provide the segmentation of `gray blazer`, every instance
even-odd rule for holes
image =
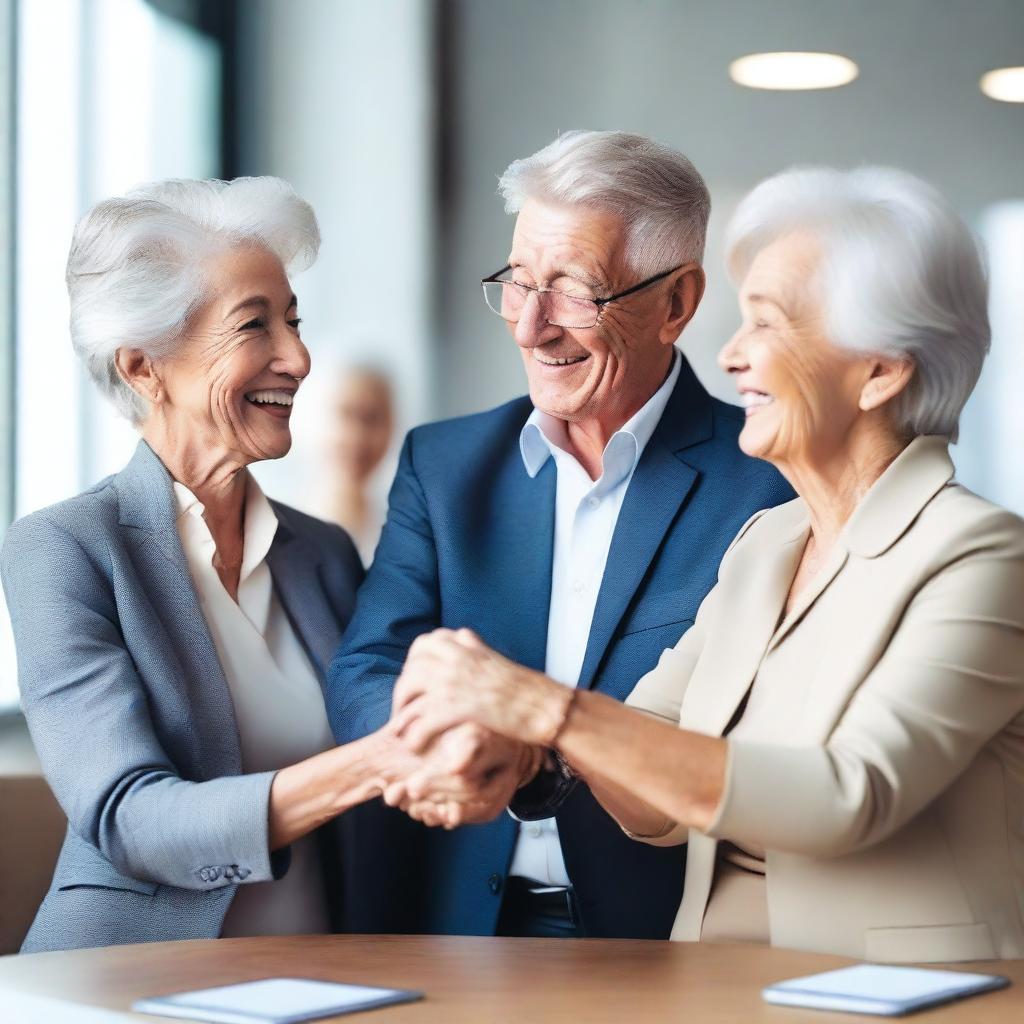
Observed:
[[[70,822],[50,889],[23,946],[24,952],[217,936],[238,884],[277,879],[287,870],[288,851],[269,852],[267,833],[269,791],[274,772],[242,775],[240,746],[230,693],[192,582],[175,525],[177,510],[170,475],[147,443],[141,442],[127,468],[78,496],[23,518],[7,530],[0,567],[15,637],[23,708],[47,778]],[[363,572],[355,549],[345,531],[274,502],[279,527],[267,558],[276,592],[321,680],[349,617]]]

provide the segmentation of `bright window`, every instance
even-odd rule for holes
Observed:
[[[64,267],[74,223],[92,203],[145,181],[170,177],[209,178],[220,171],[221,50],[215,41],[139,0],[35,0],[18,5],[16,316],[15,460],[14,477],[15,514],[19,516],[70,496],[125,464],[138,441],[135,432],[98,394],[73,353],[69,339]],[[16,673],[6,608],[0,609],[0,708],[17,701]]]

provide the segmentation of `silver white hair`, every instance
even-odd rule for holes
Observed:
[[[76,226],[67,263],[66,280],[70,301],[70,328],[73,347],[104,394],[131,422],[140,423],[148,413],[147,403],[120,377],[114,360],[119,347],[139,348],[155,359],[166,356],[182,341],[187,319],[209,297],[203,270],[205,261],[215,253],[238,246],[256,246],[274,254],[288,273],[298,272],[314,263],[321,239],[314,211],[285,181],[272,177],[245,177],[232,180],[170,180],[143,185],[123,196],[103,200],[91,208]]]
[[[950,204],[934,187],[907,172],[871,166],[845,171],[823,167],[793,168],[763,181],[740,203],[726,231],[727,264],[734,280],[739,284],[759,251],[791,231],[809,230],[825,250],[819,281],[825,304],[828,335],[833,342],[854,350],[910,359],[916,368],[908,386],[893,400],[893,424],[906,437],[937,433],[956,440],[960,414],[977,381],[991,343],[987,306],[987,273],[981,244]]]
[[[615,131],[572,131],[564,133],[533,155],[513,162],[500,178],[499,187],[507,213],[518,213],[528,199],[555,204],[577,204],[611,212],[623,218],[627,231],[626,258],[632,270],[642,278],[690,261],[702,262],[711,201],[705,182],[691,162],[681,153],[642,136]]]

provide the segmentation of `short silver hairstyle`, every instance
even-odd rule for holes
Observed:
[[[506,213],[518,213],[529,199],[561,205],[581,205],[614,213],[623,219],[627,229],[626,259],[633,272],[644,277],[690,261],[702,262],[711,202],[706,183],[691,162],[681,153],[646,137],[617,131],[572,131],[564,133],[533,155],[513,162],[499,179],[499,192],[505,200]]]
[[[908,386],[893,400],[893,424],[905,438],[931,433],[957,439],[960,414],[978,379],[990,345],[987,272],[980,243],[946,199],[931,185],[908,173],[892,168],[868,166],[846,171],[821,167],[793,168],[765,180],[742,200],[726,231],[726,260],[734,281],[739,284],[759,251],[788,233],[806,229],[818,239],[825,253],[818,283],[824,298],[828,336],[833,342],[850,349],[911,360],[916,368]]]
[[[232,180],[170,180],[143,185],[123,196],[103,200],[91,208],[75,227],[65,275],[70,301],[70,328],[73,347],[106,397],[133,423],[139,424],[148,413],[148,403],[121,378],[114,361],[119,347],[139,348],[155,359],[170,354],[182,339],[189,318],[209,296],[203,265],[210,256],[229,248],[253,245],[276,255],[287,273],[299,272],[314,263],[321,241],[315,214],[286,181],[272,177],[245,177]]]

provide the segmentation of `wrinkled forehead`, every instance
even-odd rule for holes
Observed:
[[[202,269],[205,290],[210,300],[210,312],[229,317],[238,305],[249,299],[261,298],[266,306],[285,311],[295,300],[288,278],[279,258],[267,249],[252,245],[240,245],[220,250],[207,259]]]
[[[513,267],[523,267],[540,279],[553,280],[561,276],[573,277],[596,287],[617,277],[624,263],[627,231],[623,219],[615,213],[582,205],[556,205],[528,199],[517,217],[509,259]]]
[[[770,302],[781,307],[791,319],[820,302],[821,290],[821,275],[824,253],[821,241],[813,232],[800,230],[788,233],[769,243],[755,255],[741,285],[741,298],[750,303]]]

